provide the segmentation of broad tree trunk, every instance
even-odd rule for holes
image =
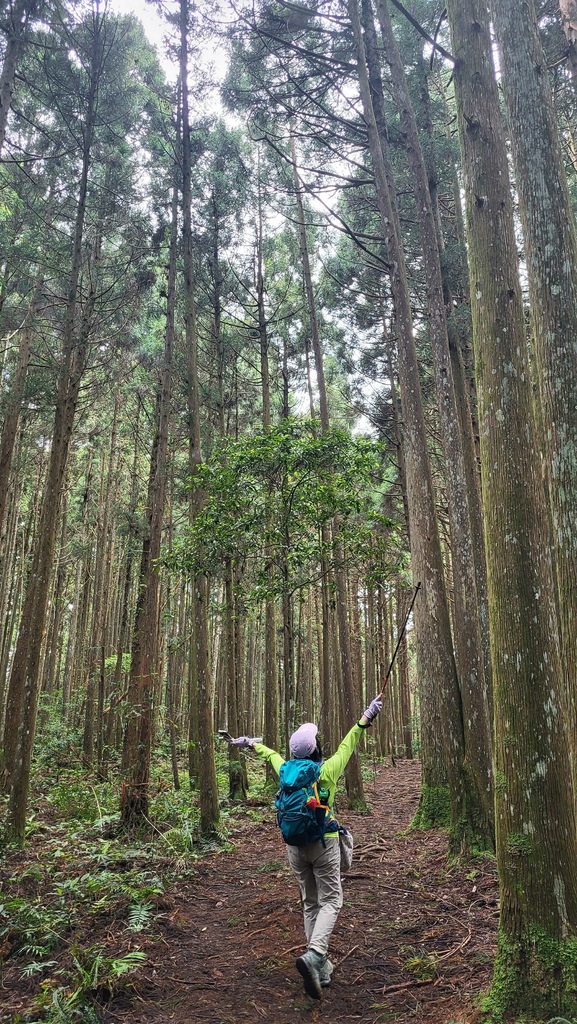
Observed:
[[[574,980],[577,915],[577,838],[574,794],[563,702],[554,583],[546,524],[549,512],[542,476],[533,408],[505,139],[493,66],[489,19],[483,4],[474,0],[449,0],[459,133],[464,163],[474,341],[479,383],[479,405],[495,706],[497,859],[501,889],[501,911],[492,999],[498,1017],[527,1013],[542,1018],[575,1013]]]
[[[503,69],[502,84],[507,109],[527,268],[532,334],[544,429],[541,441],[545,455],[553,522],[553,541],[555,546],[567,712],[572,728],[571,741],[574,764],[577,757],[577,404],[574,397],[577,373],[577,233],[574,211],[569,195],[549,77],[543,70],[547,65],[541,45],[534,0],[519,5],[508,0],[491,0],[495,30],[502,56]],[[566,25],[571,23],[570,12],[565,4]]]
[[[469,285],[467,269],[462,264],[466,257],[459,182],[454,171],[455,225],[452,244],[461,248],[462,260],[457,270],[458,288],[450,268],[455,256],[448,260],[443,258],[446,250],[437,184],[438,177],[433,145],[428,145],[424,154],[439,251],[441,255],[441,274],[447,321],[447,332],[453,383],[462,443],[472,551],[475,577],[477,618],[480,634],[490,742],[492,750],[492,676],[488,616],[487,575],[484,542],[484,526],[481,502],[480,462],[478,444],[478,408],[471,332],[456,324],[455,301],[461,305],[469,305]],[[434,131],[429,90],[429,62],[421,57],[417,69],[420,102],[417,117],[420,139],[433,137]],[[451,139],[451,126],[447,123],[447,137]],[[379,0],[379,11],[385,6],[383,0]]]

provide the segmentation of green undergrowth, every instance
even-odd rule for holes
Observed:
[[[138,983],[138,970],[145,964],[147,940],[160,932],[163,918],[174,907],[169,892],[196,875],[199,861],[234,849],[229,836],[240,814],[259,822],[269,812],[270,796],[261,806],[229,805],[226,749],[216,752],[221,809],[220,822],[209,840],[201,836],[198,794],[190,791],[183,750],[180,789],[175,791],[167,749],[159,748],[155,753],[148,820],[129,834],[120,829],[120,772],[112,759],[101,776],[78,763],[78,746],[61,732],[43,745],[34,765],[26,840],[23,850],[3,842],[0,863],[0,977],[7,991],[32,991],[27,1009],[15,1017],[0,1005],[0,1021],[13,1024],[99,1024],[103,1010]],[[0,825],[6,812],[6,797],[0,799]]]
[[[175,909],[170,892],[196,876],[201,859],[234,851],[230,838],[240,820],[261,823],[274,821],[274,796],[278,783],[268,780],[262,761],[248,755],[249,801],[229,801],[228,756],[226,745],[217,745],[216,755],[221,819],[209,839],[201,835],[198,794],[189,788],[186,747],[180,750],[180,788],[175,791],[168,746],[160,745],[154,752],[148,818],[129,834],[121,829],[119,808],[121,779],[117,755],[111,752],[101,772],[79,763],[80,736],[49,718],[34,762],[26,840],[22,849],[0,840],[0,978],[7,992],[31,991],[27,1009],[14,1018],[0,1008],[0,1022],[9,1024],[99,1024],[105,1007],[113,1008],[115,999],[129,995],[146,960],[146,944],[161,932],[163,917]],[[374,758],[363,757],[363,774],[367,782],[374,778]],[[266,874],[286,870],[286,865],[273,860],[262,868],[264,885]],[[341,781],[336,802],[336,810],[349,804]],[[6,811],[6,797],[0,797],[0,830]]]

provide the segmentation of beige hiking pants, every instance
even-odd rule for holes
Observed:
[[[325,838],[325,848],[320,840],[302,847],[286,846],[289,864],[299,884],[304,914],[304,928],[308,946],[321,954],[326,955],[330,938],[343,903],[343,899],[340,875],[340,853],[338,836]]]

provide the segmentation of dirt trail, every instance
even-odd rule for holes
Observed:
[[[237,851],[216,855],[201,864],[197,878],[174,894],[175,908],[160,921],[162,935],[147,941],[148,963],[138,980],[129,1004],[110,1006],[104,1020],[140,1024],[240,1024],[245,1021],[275,1024],[366,1022],[415,1022],[445,1024],[472,1020],[476,996],[490,981],[497,920],[497,886],[493,863],[484,861],[451,868],[446,861],[446,836],[441,833],[405,833],[418,802],[419,763],[402,761],[392,768],[381,767],[366,787],[373,813],[369,817],[341,811],[340,818],[354,831],[355,853],[353,868],[344,881],[344,905],[333,937],[330,955],[335,964],[334,981],[319,1004],[305,995],[293,962],[304,946],[298,891],[286,865],[283,844],[271,814],[265,824],[249,820],[245,811],[231,837]],[[435,980],[426,979],[432,956],[438,961]]]

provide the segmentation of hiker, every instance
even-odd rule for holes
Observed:
[[[314,999],[322,998],[322,988],[330,984],[333,966],[327,955],[329,941],[343,903],[340,870],[339,826],[332,813],[337,784],[360,738],[382,709],[382,697],[376,697],[341,742],[335,754],[323,762],[317,727],[314,723],[305,723],[291,735],[289,743],[291,761],[285,761],[280,754],[258,741],[245,736],[230,740],[231,744],[240,748],[251,748],[268,762],[279,777],[281,786],[276,798],[279,823],[286,843],[289,865],[299,884],[303,908],[307,950],[296,961],[296,966],[303,979],[305,991]],[[291,794],[298,794],[299,814],[290,811]],[[304,826],[297,819],[307,817],[307,807],[312,809],[312,824]],[[310,794],[305,801],[301,791],[308,787]],[[311,831],[307,834],[306,827],[319,837],[309,841]]]

